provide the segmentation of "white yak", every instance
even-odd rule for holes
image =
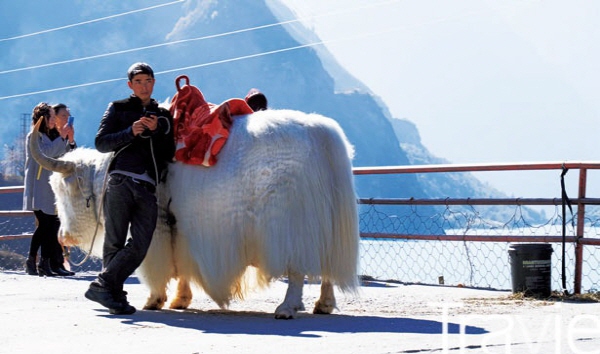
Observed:
[[[246,290],[244,275],[248,267],[255,268],[253,274],[258,284],[265,285],[282,276],[288,276],[289,284],[285,299],[275,310],[275,318],[292,318],[303,309],[302,292],[305,277],[321,281],[321,294],[312,312],[330,314],[336,306],[333,285],[345,292],[355,293],[358,283],[357,275],[359,238],[357,209],[351,163],[353,149],[339,126],[334,120],[319,115],[287,110],[267,110],[235,118],[228,140],[218,156],[218,161],[214,166],[206,167],[176,162],[170,165],[167,180],[158,187],[159,219],[149,252],[136,273],[151,292],[144,309],[161,309],[167,300],[167,285],[173,278],[178,280],[178,289],[169,307],[182,309],[189,307],[192,297],[190,282],[197,284],[221,307],[227,307],[232,298],[243,298]],[[93,252],[100,257],[104,235],[102,215],[98,216],[106,170],[111,155],[84,148],[79,148],[57,160],[46,157],[36,151],[34,157],[45,167],[55,171],[50,180],[57,199],[57,211],[62,224],[61,233],[65,243],[78,245],[83,251],[88,251],[93,235],[97,234]]]

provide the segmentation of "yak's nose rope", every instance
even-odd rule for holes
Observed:
[[[83,260],[77,263],[71,262],[70,258],[69,261],[73,266],[80,266],[86,262],[90,257],[92,253],[95,241],[101,220],[100,217],[100,213],[102,210],[104,198],[104,195],[106,191],[106,187],[109,174],[108,175],[108,166],[107,168],[104,175],[102,186],[100,199],[99,204],[97,209],[96,206],[96,197],[93,193],[93,187],[92,190],[92,194],[86,198],[86,204],[89,209],[91,200],[94,208],[94,215],[96,220],[96,224],[95,229],[90,246],[90,248]],[[83,195],[83,190],[80,184],[80,180],[78,179],[78,187]],[[108,165],[109,167],[116,154],[114,154],[111,158]]]

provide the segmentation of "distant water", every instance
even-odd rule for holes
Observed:
[[[418,241],[363,239],[361,243],[361,258],[360,273],[384,280],[394,280],[410,283],[439,284],[442,278],[445,285],[459,285],[506,290],[512,290],[510,262],[508,251],[510,244],[494,242],[432,241]],[[584,246],[584,258],[582,276],[582,293],[600,291],[600,246]],[[552,268],[551,272],[552,282],[552,290],[562,290],[562,243],[552,243],[553,252],[551,258]],[[566,257],[566,287],[569,292],[573,292],[574,280],[574,245],[567,242],[565,251]],[[525,230],[519,230],[517,234],[522,235]]]

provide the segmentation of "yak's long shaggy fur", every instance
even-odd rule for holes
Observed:
[[[145,308],[161,308],[166,300],[166,287],[171,279],[178,278],[180,283],[177,295],[170,307],[186,308],[191,300],[190,281],[199,284],[219,306],[226,307],[233,298],[244,298],[244,274],[249,266],[254,266],[259,284],[264,285],[285,274],[295,279],[282,305],[281,318],[290,318],[303,306],[301,302],[301,280],[305,276],[322,280],[321,309],[314,308],[316,312],[330,313],[335,304],[331,284],[344,291],[356,291],[358,284],[358,250],[359,242],[358,219],[351,163],[353,149],[335,120],[318,115],[286,110],[269,110],[235,118],[228,140],[218,156],[218,162],[210,167],[175,163],[170,166],[166,182],[158,187],[159,221],[149,252],[137,273],[152,292]],[[69,201],[78,198],[75,184],[55,173],[51,181],[58,198],[59,214],[67,232],[85,239],[88,245],[95,223],[89,211],[82,212],[80,205],[75,207]],[[79,154],[88,156],[87,164],[97,165],[92,175],[95,195],[101,196],[99,171],[106,170],[107,155],[83,149],[66,155],[65,159],[78,161]],[[168,226],[166,220],[173,214],[177,222]],[[98,239],[104,238],[102,229]]]
[[[78,148],[64,155],[61,160],[74,162],[75,166],[75,173],[66,176],[60,173],[53,173],[50,177],[50,183],[56,197],[57,213],[61,222],[61,232],[62,243],[68,245],[76,245],[86,252],[92,251],[92,256],[102,257],[102,246],[104,238],[104,222],[101,209],[101,203],[103,184],[106,173],[112,154],[103,154],[94,149],[84,148]]]
[[[196,281],[219,306],[227,305],[232,296],[243,296],[242,276],[248,266],[257,267],[259,283],[264,284],[291,271],[330,281],[343,290],[354,290],[357,284],[358,230],[356,203],[350,161],[353,151],[336,122],[321,116],[292,111],[262,111],[236,120],[227,143],[219,155],[217,164],[208,168],[200,166],[179,164],[170,170],[167,186],[172,201],[171,208],[177,219],[175,245],[177,275]],[[148,263],[148,274],[155,274],[160,270]],[[155,255],[157,259],[169,258],[168,254]],[[160,250],[166,251],[167,247],[161,246]]]

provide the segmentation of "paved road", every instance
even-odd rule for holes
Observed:
[[[82,296],[94,274],[80,274],[71,278],[42,278],[9,271],[0,273],[0,353],[275,353],[279,354],[306,353],[587,353],[600,353],[600,303],[573,303],[512,299],[509,292],[449,287],[391,284],[371,282],[362,287],[358,297],[338,293],[338,310],[327,316],[303,312],[294,320],[274,320],[272,313],[285,294],[286,283],[277,281],[269,288],[253,292],[243,301],[234,301],[228,311],[220,309],[200,291],[196,291],[191,310],[139,311],[135,315],[114,316]],[[133,277],[126,286],[131,303],[138,308],[142,307],[148,294],[145,287]],[[309,310],[318,296],[319,286],[306,285],[304,295],[305,305]]]

